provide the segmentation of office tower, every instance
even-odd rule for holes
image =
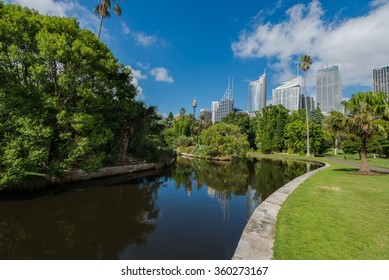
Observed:
[[[215,123],[216,121],[216,110],[217,110],[219,106],[219,102],[217,101],[213,101],[212,104],[212,109],[211,107],[212,111],[211,109],[212,113],[212,123]]]
[[[301,76],[298,76],[292,80],[285,83],[275,89],[272,90],[272,96],[273,100],[272,101],[273,105],[282,105],[287,109],[291,111],[300,109],[301,107]]]
[[[227,90],[226,91],[223,97],[220,102],[218,102],[217,108],[216,108],[213,120],[212,119],[213,123],[218,122],[220,122],[223,117],[227,116],[228,113],[233,112],[234,112],[233,88],[233,82],[229,81]],[[214,110],[214,103],[216,102],[212,102],[212,110]]]
[[[302,109],[305,109],[306,108],[306,104],[307,102],[308,110],[308,114],[313,110],[315,109],[315,102],[313,98],[313,97],[308,96],[306,99],[304,95],[302,95]]]
[[[384,66],[382,67],[373,69],[373,91],[376,92],[381,92],[386,93],[388,102],[389,100],[389,66]]]
[[[340,103],[342,102],[342,79],[339,67],[337,64],[332,66],[323,67],[317,71],[316,82],[316,99],[317,107],[324,113],[328,113],[333,110],[337,111],[341,111]]]
[[[266,106],[266,75],[265,73],[261,76],[260,76],[258,80],[250,82],[249,84],[248,93],[248,113],[252,115],[257,111],[261,112],[262,108]]]
[[[201,116],[205,116],[203,118],[204,124],[208,123],[208,121],[212,120],[212,111],[204,109],[201,109],[200,112],[200,118],[201,120]]]

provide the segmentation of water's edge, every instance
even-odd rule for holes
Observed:
[[[307,179],[317,173],[331,166],[330,164],[318,161],[317,162],[325,165],[324,166],[304,174],[294,179],[277,190],[266,199],[257,207],[247,223],[243,231],[232,259],[235,260],[270,260],[273,256],[273,247],[275,235],[275,227],[277,216],[282,205],[291,193],[302,183]]]

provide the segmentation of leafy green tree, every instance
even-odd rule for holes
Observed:
[[[240,128],[235,125],[220,122],[202,131],[200,136],[202,145],[204,145],[207,147],[208,155],[214,157],[245,157],[247,152],[249,148],[249,144],[247,140],[247,136],[241,133]]]
[[[305,117],[306,111],[304,110],[299,110],[293,112],[289,123],[286,128],[285,137],[286,137],[285,142],[287,146],[289,151],[293,153],[302,153],[306,152],[306,128],[305,123],[306,115]],[[330,137],[326,134],[321,126],[309,121],[310,130],[311,138],[311,150],[313,154],[320,154],[324,153],[329,146],[330,141]]]
[[[138,118],[133,114],[138,104],[133,100],[137,93],[135,88],[131,83],[131,71],[118,62],[107,47],[98,40],[94,34],[89,31],[80,29],[75,19],[43,16],[32,10],[15,5],[0,3],[0,70],[0,139],[1,187],[21,181],[32,174],[60,176],[65,169],[82,168],[86,170],[96,170],[106,162],[108,155],[119,154],[126,137],[122,132],[128,120]]]
[[[282,152],[286,148],[285,144],[285,140],[284,136],[286,127],[290,118],[289,112],[286,108],[281,105],[273,106],[275,105],[270,105],[262,108],[262,114],[258,116],[256,136],[257,146],[263,153]]]
[[[322,126],[324,122],[325,116],[324,116],[319,108],[317,108],[313,110],[309,113],[309,119],[314,123],[320,126]]]
[[[122,11],[116,0],[110,1],[112,0],[101,0],[97,6],[95,7],[94,11],[99,17],[100,15],[100,20],[98,33],[98,37],[100,40],[101,31],[104,18],[109,17],[110,17],[110,13],[111,3],[114,2],[114,10],[117,15],[120,16],[122,15]]]
[[[367,141],[372,138],[373,135],[380,134],[387,136],[387,131],[386,129],[388,125],[389,115],[389,105],[385,100],[386,96],[382,93],[369,91],[364,93],[363,92],[355,93],[346,105],[346,109],[351,113],[347,115],[337,112],[332,111],[328,121],[330,129],[337,131],[344,131],[350,134],[352,134],[360,138],[361,144],[361,163],[360,172],[368,172],[369,168],[367,158]]]
[[[247,113],[241,112],[231,112],[221,119],[221,122],[224,122],[228,124],[233,124],[237,126],[241,129],[241,132],[247,135],[249,143],[250,143],[250,147],[255,147],[255,132],[254,123],[250,118],[250,117]]]
[[[307,137],[306,144],[306,156],[310,156],[310,137],[309,128],[308,109],[308,98],[306,88],[306,73],[310,68],[312,64],[312,57],[308,55],[303,55],[300,59],[299,63],[299,67],[304,73],[304,95],[306,99],[306,103],[305,101],[306,107],[306,139]]]

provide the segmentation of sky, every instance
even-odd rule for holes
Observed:
[[[244,111],[248,110],[248,85],[250,81],[257,80],[266,70],[267,86],[267,101],[271,101],[271,91],[282,83],[294,78],[298,72],[298,60],[303,55],[310,55],[313,59],[313,64],[307,74],[308,95],[315,97],[315,79],[316,71],[324,66],[336,64],[340,66],[343,83],[343,97],[348,100],[355,92],[372,90],[372,69],[389,64],[389,0],[303,0],[299,1],[285,0],[250,0],[240,1],[226,0],[222,1],[210,0],[144,0],[140,1],[126,0],[116,0],[122,9],[122,16],[118,18],[112,9],[110,18],[104,20],[101,39],[108,46],[119,61],[133,70],[133,83],[138,87],[139,93],[137,98],[149,105],[157,106],[160,113],[165,117],[171,112],[176,115],[181,108],[185,108],[187,113],[193,113],[192,102],[195,97],[197,101],[196,117],[201,109],[211,109],[211,101],[219,101],[223,96],[230,78],[234,81],[234,95],[235,107]],[[100,19],[92,12],[99,0],[9,0],[4,2],[15,3],[35,9],[45,15],[76,17],[82,28],[88,29],[97,34]]]

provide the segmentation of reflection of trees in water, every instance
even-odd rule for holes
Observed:
[[[176,166],[172,171],[172,176],[176,183],[176,188],[184,187],[190,193],[193,187],[199,188],[206,186],[218,192],[220,197],[226,197],[219,200],[224,202],[220,205],[226,205],[225,201],[229,200],[232,193],[236,195],[246,195],[246,202],[247,216],[251,215],[253,209],[269,196],[277,189],[293,179],[307,172],[307,167],[306,163],[295,161],[263,159],[259,160],[255,159],[244,160],[228,162],[219,162],[179,158]],[[310,169],[318,167],[314,165]]]
[[[11,200],[0,202],[0,259],[117,259],[119,254],[127,245],[134,244],[141,246],[146,244],[146,236],[155,230],[154,220],[159,217],[159,211],[156,207],[155,202],[156,196],[160,183],[142,179],[139,184],[124,184],[117,186],[85,189],[79,192],[70,192],[59,195],[30,200],[18,201]]]

